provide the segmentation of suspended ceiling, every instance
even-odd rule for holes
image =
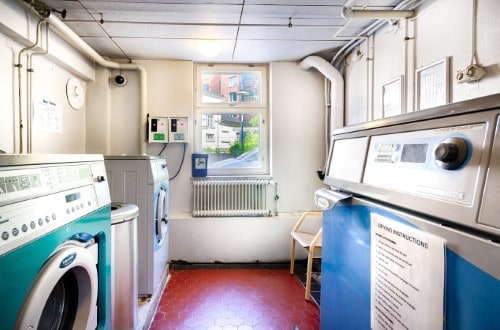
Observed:
[[[143,1],[123,0],[98,1],[94,0],[44,0],[46,4],[57,10],[67,10],[67,16],[63,21],[85,41],[101,55],[114,59],[174,59],[207,62],[242,62],[251,63],[296,60],[315,53],[329,59],[353,37],[361,35],[366,28],[373,24],[375,20],[347,20],[340,15],[345,0],[199,0],[147,0]],[[350,1],[350,7],[390,9],[401,3],[411,5],[411,0],[356,0]],[[220,46],[220,52],[215,57],[208,57],[201,54],[199,49],[207,40],[216,41],[216,46]]]

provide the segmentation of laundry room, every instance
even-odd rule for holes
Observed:
[[[0,317],[7,320],[8,328],[45,327],[54,320],[55,328],[220,329],[315,329],[384,328],[377,298],[373,256],[388,257],[373,239],[387,234],[394,221],[444,239],[444,255],[437,261],[438,248],[433,249],[432,268],[445,279],[431,288],[441,292],[443,312],[424,325],[428,328],[471,329],[481,315],[484,328],[500,326],[499,317],[478,311],[482,305],[500,303],[500,267],[499,253],[500,223],[495,219],[499,161],[498,122],[500,103],[500,3],[494,0],[257,1],[253,0],[179,1],[0,0],[0,247],[1,295],[17,296]],[[458,312],[466,298],[445,288],[481,279],[485,286],[466,290],[470,297],[487,290],[484,302],[470,298],[478,306],[456,318],[442,316]],[[36,294],[50,297],[65,306],[63,315],[33,307]],[[466,259],[464,278],[434,266],[457,264]],[[402,312],[402,322],[424,326],[409,312]],[[38,292],[54,271],[53,292]],[[196,292],[188,295],[188,279],[192,282]],[[358,320],[350,310],[362,306]],[[423,241],[429,237],[412,234],[412,238]],[[347,315],[343,318],[326,305]],[[432,299],[423,294],[414,300]],[[264,308],[256,307],[262,297]]]

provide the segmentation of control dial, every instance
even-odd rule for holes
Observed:
[[[442,168],[446,170],[453,170],[458,168],[463,165],[467,157],[468,151],[468,147],[467,142],[462,138],[456,137],[452,137],[441,141],[434,151],[434,155],[437,165]]]

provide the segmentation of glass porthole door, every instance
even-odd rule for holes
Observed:
[[[16,323],[15,329],[95,329],[97,325],[97,309],[98,277],[96,265],[96,260],[92,251],[98,247],[94,242],[92,247],[83,247],[78,241],[74,244],[66,243],[53,253],[41,269],[26,298]]]

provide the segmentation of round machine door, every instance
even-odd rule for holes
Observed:
[[[158,245],[162,244],[166,236],[168,228],[168,213],[167,209],[168,205],[168,195],[165,188],[163,187],[159,190],[158,197],[157,208],[155,211],[156,215],[155,220],[155,232],[156,238]]]
[[[70,242],[62,245],[52,254],[41,269],[26,298],[16,323],[15,329],[95,329],[97,325],[97,311],[98,277],[96,263],[97,243],[85,246],[78,242]]]

